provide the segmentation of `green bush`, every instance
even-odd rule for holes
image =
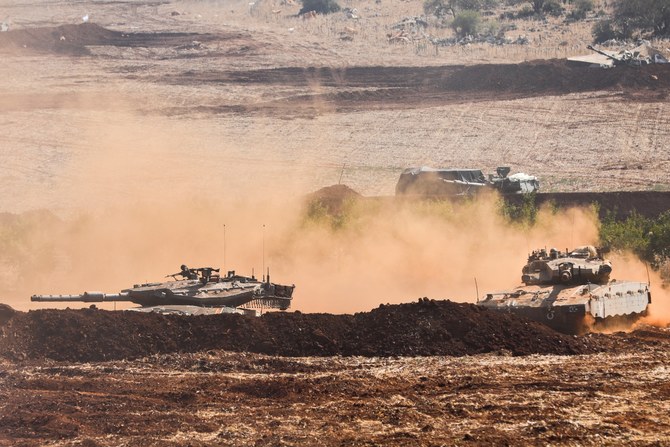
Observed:
[[[455,18],[459,12],[463,12],[467,10],[471,11],[490,10],[496,8],[499,4],[499,0],[425,0],[423,7],[426,14],[434,15],[438,17],[443,17],[450,15]]]
[[[443,18],[452,12],[447,1],[445,0],[425,0],[423,5],[424,13],[428,15],[433,15],[439,18]]]
[[[464,37],[468,35],[476,35],[480,24],[480,14],[476,11],[466,10],[457,14],[451,24],[451,27],[459,37]]]
[[[612,20],[602,20],[595,23],[592,29],[592,34],[595,43],[600,43],[604,42],[608,40],[620,38],[621,36],[615,29],[611,21]]]
[[[613,216],[609,215],[603,220],[600,230],[600,239],[602,244],[613,249],[626,250],[633,252],[642,259],[648,262],[655,268],[659,268],[670,259],[670,210],[653,219],[643,217],[636,213],[631,214],[625,221],[616,221]]]
[[[503,38],[507,30],[505,27],[501,27],[500,23],[496,20],[488,20],[481,24],[479,28],[481,34],[488,36],[495,36],[499,38]]]
[[[574,9],[577,10],[586,12],[591,11],[594,9],[594,5],[593,0],[576,0],[574,3]]]
[[[552,16],[560,16],[564,12],[564,8],[562,6],[558,1],[554,0],[548,0],[543,3],[542,8],[542,12],[548,14]]]
[[[613,23],[619,33],[626,37],[631,36],[635,33],[644,34],[650,34],[654,36],[670,36],[670,0],[615,0],[614,5]]]
[[[576,21],[585,19],[588,12],[593,10],[594,5],[592,0],[577,0],[574,4],[573,10],[571,12],[568,16],[568,19],[571,20]]]
[[[500,214],[509,221],[512,222],[527,226],[531,226],[535,223],[539,209],[536,203],[536,194],[533,193],[523,195],[522,203],[518,205],[509,202],[504,199],[501,200],[499,208]]]
[[[524,7],[519,10],[515,17],[516,18],[521,18],[519,19],[528,18],[535,16],[536,14],[535,10],[531,7],[527,5],[524,6]]]
[[[302,4],[303,6],[299,12],[299,15],[301,15],[311,11],[314,11],[321,14],[327,14],[340,11],[341,9],[338,3],[334,0],[302,0]]]

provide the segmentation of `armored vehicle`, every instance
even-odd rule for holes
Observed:
[[[30,301],[43,302],[84,302],[88,303],[105,302],[132,302],[142,306],[131,310],[151,312],[187,314],[239,313],[256,313],[255,309],[274,309],[285,310],[290,307],[294,286],[282,285],[270,282],[270,273],[260,281],[253,274],[249,277],[237,275],[234,271],[230,271],[223,277],[219,275],[219,269],[208,267],[192,269],[183,264],[179,272],[165,276],[174,278],[171,281],[139,284],[115,294],[107,294],[100,292],[85,292],[79,295],[33,295]]]
[[[603,324],[609,321],[619,320],[630,322],[646,313],[647,308],[651,301],[650,287],[648,283],[615,280],[610,277],[613,270],[611,262],[604,259],[601,252],[592,246],[584,246],[571,251],[562,252],[555,249],[549,251],[542,249],[533,251],[522,271],[522,285],[511,291],[490,293],[477,303],[479,306],[494,310],[514,313],[543,323],[562,332],[577,334],[588,332],[592,324]]]
[[[510,167],[497,167],[496,174],[492,174],[487,178],[479,169],[450,169],[423,167],[405,169],[401,174],[396,187],[396,195],[441,196],[471,196],[483,191],[491,191],[496,190],[503,194],[510,194],[531,193],[539,190],[539,182],[536,177],[521,173],[508,176]]]

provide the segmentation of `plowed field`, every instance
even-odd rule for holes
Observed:
[[[605,444],[662,445],[668,441],[668,330],[644,327],[630,334],[567,337],[536,324],[461,304],[422,300],[411,305],[387,306],[357,315],[268,314],[260,318],[225,315],[209,317],[174,317],[93,310],[14,313],[5,308],[0,351],[1,382],[0,445],[15,446],[60,445],[116,446],[237,445],[509,445],[530,444],[601,445]]]

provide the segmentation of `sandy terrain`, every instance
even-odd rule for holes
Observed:
[[[513,286],[528,251],[544,245],[564,247],[597,242],[597,220],[588,208],[541,215],[533,228],[511,225],[498,215],[495,201],[466,204],[347,203],[349,220],[304,208],[303,195],[340,182],[367,196],[391,196],[401,169],[412,165],[457,166],[491,171],[499,164],[539,176],[545,192],[660,191],[670,190],[670,69],[663,66],[606,70],[572,67],[563,58],[585,53],[592,21],[567,27],[560,20],[518,21],[506,37],[528,36],[529,45],[435,47],[418,34],[407,44],[390,44],[387,37],[398,20],[423,13],[421,1],[347,0],[342,6],[357,9],[358,20],[341,13],[308,21],[295,16],[300,6],[265,0],[119,1],[6,0],[0,6],[0,20],[10,28],[0,34],[0,301],[27,311],[31,293],[79,293],[85,290],[118,291],[132,283],[161,278],[183,262],[258,272],[271,264],[277,281],[296,284],[295,309],[326,314],[280,314],[235,326],[230,321],[111,316],[96,311],[30,312],[0,318],[0,446],[345,445],[663,445],[668,443],[668,344],[669,298],[653,277],[653,327],[626,334],[569,337],[535,328],[520,319],[490,327],[480,316],[420,320],[411,311],[398,327],[389,319],[345,314],[346,325],[331,313],[367,312],[380,304],[413,301],[419,296],[474,301],[473,277],[483,291]],[[647,278],[643,264],[622,254],[615,265],[627,279]],[[424,32],[435,38],[450,37],[450,30],[431,26]]]
[[[400,170],[411,165],[453,165],[491,169],[502,164],[540,176],[546,191],[668,189],[668,92],[647,82],[645,95],[624,82],[566,90],[576,75],[551,88],[537,90],[531,85],[510,94],[476,85],[456,95],[439,84],[453,69],[443,65],[516,62],[584,53],[590,23],[566,29],[557,22],[520,21],[510,35],[530,35],[532,45],[446,47],[417,54],[417,43],[390,45],[385,36],[394,22],[422,13],[420,1],[392,4],[352,1],[345,6],[358,9],[361,19],[348,19],[342,14],[306,21],[292,16],[300,8],[260,2],[250,10],[247,2],[48,2],[44,9],[16,0],[0,10],[14,29],[81,24],[83,15],[90,14],[90,23],[122,33],[198,33],[147,38],[142,34],[116,38],[103,34],[59,30],[35,37],[38,42],[18,42],[1,65],[3,106],[1,121],[3,156],[0,194],[11,199],[3,204],[6,211],[86,205],[95,200],[130,199],[140,186],[148,197],[163,194],[161,172],[176,177],[184,190],[207,189],[216,193],[232,189],[276,190],[278,184],[257,179],[282,178],[281,187],[297,193],[337,182],[341,179],[364,195],[391,194]],[[423,80],[429,91],[418,97],[404,79]],[[399,71],[367,69],[368,75],[357,78],[362,67],[418,67]],[[359,30],[351,41],[337,39],[343,27]],[[559,81],[566,71],[536,73]],[[428,28],[430,36],[448,35],[448,29]],[[223,179],[207,171],[214,165]],[[286,67],[290,71],[255,72]]]

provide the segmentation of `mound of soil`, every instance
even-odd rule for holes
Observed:
[[[670,86],[670,64],[659,64],[640,67],[620,66],[611,69],[595,68],[585,65],[576,65],[566,60],[553,59],[532,61],[516,64],[484,64],[467,66],[413,67],[348,67],[344,69],[327,67],[315,68],[290,67],[234,72],[208,72],[195,75],[190,71],[175,76],[171,74],[165,78],[166,82],[181,84],[206,83],[266,84],[298,87],[297,95],[261,105],[243,105],[216,107],[211,112],[261,112],[277,108],[296,114],[301,110],[319,114],[326,110],[341,112],[355,110],[426,107],[455,103],[512,99],[593,91],[623,91],[622,96],[626,101],[656,101],[667,97]],[[337,88],[336,92],[305,94],[305,87],[314,84]],[[314,109],[316,97],[319,104],[328,104],[332,107]]]
[[[541,354],[580,354],[597,351],[601,348],[593,338],[568,336],[557,333],[545,326],[512,316],[489,311],[470,304],[422,299],[415,303],[396,305],[384,305],[370,312],[346,315],[287,313],[267,313],[260,318],[238,315],[179,316],[90,309],[76,310],[42,310],[16,313],[1,327],[0,356],[15,360],[50,358],[56,360],[81,362],[135,358],[166,352],[194,352],[213,349],[287,356],[417,356],[440,355],[460,356],[488,352],[508,352],[514,355]]]
[[[145,47],[189,46],[199,42],[213,40],[216,36],[209,34],[183,33],[126,33],[110,30],[93,23],[84,23],[75,25],[63,25],[55,27],[44,27],[28,29],[18,29],[0,33],[0,51],[24,51],[46,53],[54,53],[80,56],[90,54],[89,46]]]
[[[317,205],[323,207],[329,214],[336,215],[341,213],[346,203],[362,198],[363,196],[348,186],[342,184],[338,184],[322,188],[307,196],[307,202],[309,206]]]
[[[611,69],[593,68],[586,65],[573,65],[569,61],[555,59],[532,61],[519,64],[479,65],[464,67],[451,74],[442,85],[446,90],[465,91],[519,92],[523,93],[562,94],[586,91],[593,91],[624,87],[635,88],[667,89],[670,85],[670,69],[664,65],[650,65],[642,67],[621,66]]]

